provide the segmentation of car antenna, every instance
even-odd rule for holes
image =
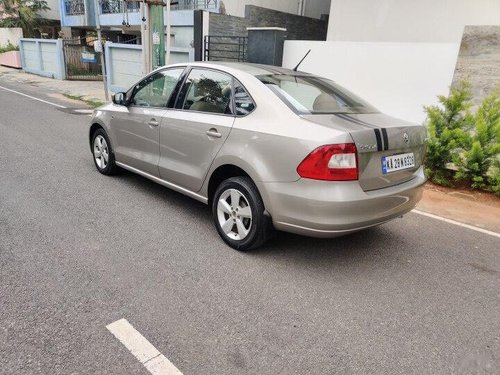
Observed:
[[[293,70],[293,71],[297,71],[299,67],[305,59],[309,54],[311,51],[311,49],[309,49],[309,50],[305,55],[295,67]]]

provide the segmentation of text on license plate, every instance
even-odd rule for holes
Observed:
[[[403,154],[382,157],[382,170],[383,174],[384,174],[413,167],[415,166],[415,162],[414,153],[407,153]]]

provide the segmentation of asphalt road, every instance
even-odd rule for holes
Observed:
[[[213,228],[209,207],[127,172],[112,178],[100,175],[93,166],[87,135],[89,116],[69,114],[55,107],[0,89],[0,374],[148,374],[143,365],[105,328],[109,324],[124,317],[184,374],[203,374],[472,373],[500,373],[500,242],[498,238],[414,214],[379,227],[339,239],[319,240],[280,233],[266,247],[250,253],[239,253],[225,246]],[[29,86],[0,81],[0,85],[63,104]]]

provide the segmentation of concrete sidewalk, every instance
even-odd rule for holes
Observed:
[[[79,97],[81,100],[91,102],[105,102],[104,86],[102,81],[81,81],[59,80],[27,73],[21,70],[0,66],[0,79],[6,79],[10,81],[27,84],[64,95],[69,95],[74,98]]]
[[[431,184],[427,184],[423,197],[417,208],[422,211],[492,231],[500,233],[500,199],[490,194],[442,188]],[[105,103],[103,81],[79,81],[57,80],[26,73],[20,70],[0,66],[0,81],[4,79],[15,82],[26,84],[50,91],[55,94],[69,95],[75,98],[80,96],[80,100],[93,102],[98,101]]]

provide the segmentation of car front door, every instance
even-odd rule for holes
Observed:
[[[159,148],[160,126],[163,120],[168,101],[184,68],[175,68],[158,71],[147,77],[133,88],[127,107],[122,111],[113,113],[111,123],[116,140],[115,151],[116,159],[120,162],[154,176],[159,176],[158,166],[159,158]]]
[[[228,136],[231,130],[235,120],[232,101],[233,79],[230,75],[216,70],[197,68],[192,68],[179,93],[175,108],[167,110],[164,121],[161,125],[160,134],[160,155],[159,170],[161,178],[194,192],[200,190],[207,173],[212,162]]]

